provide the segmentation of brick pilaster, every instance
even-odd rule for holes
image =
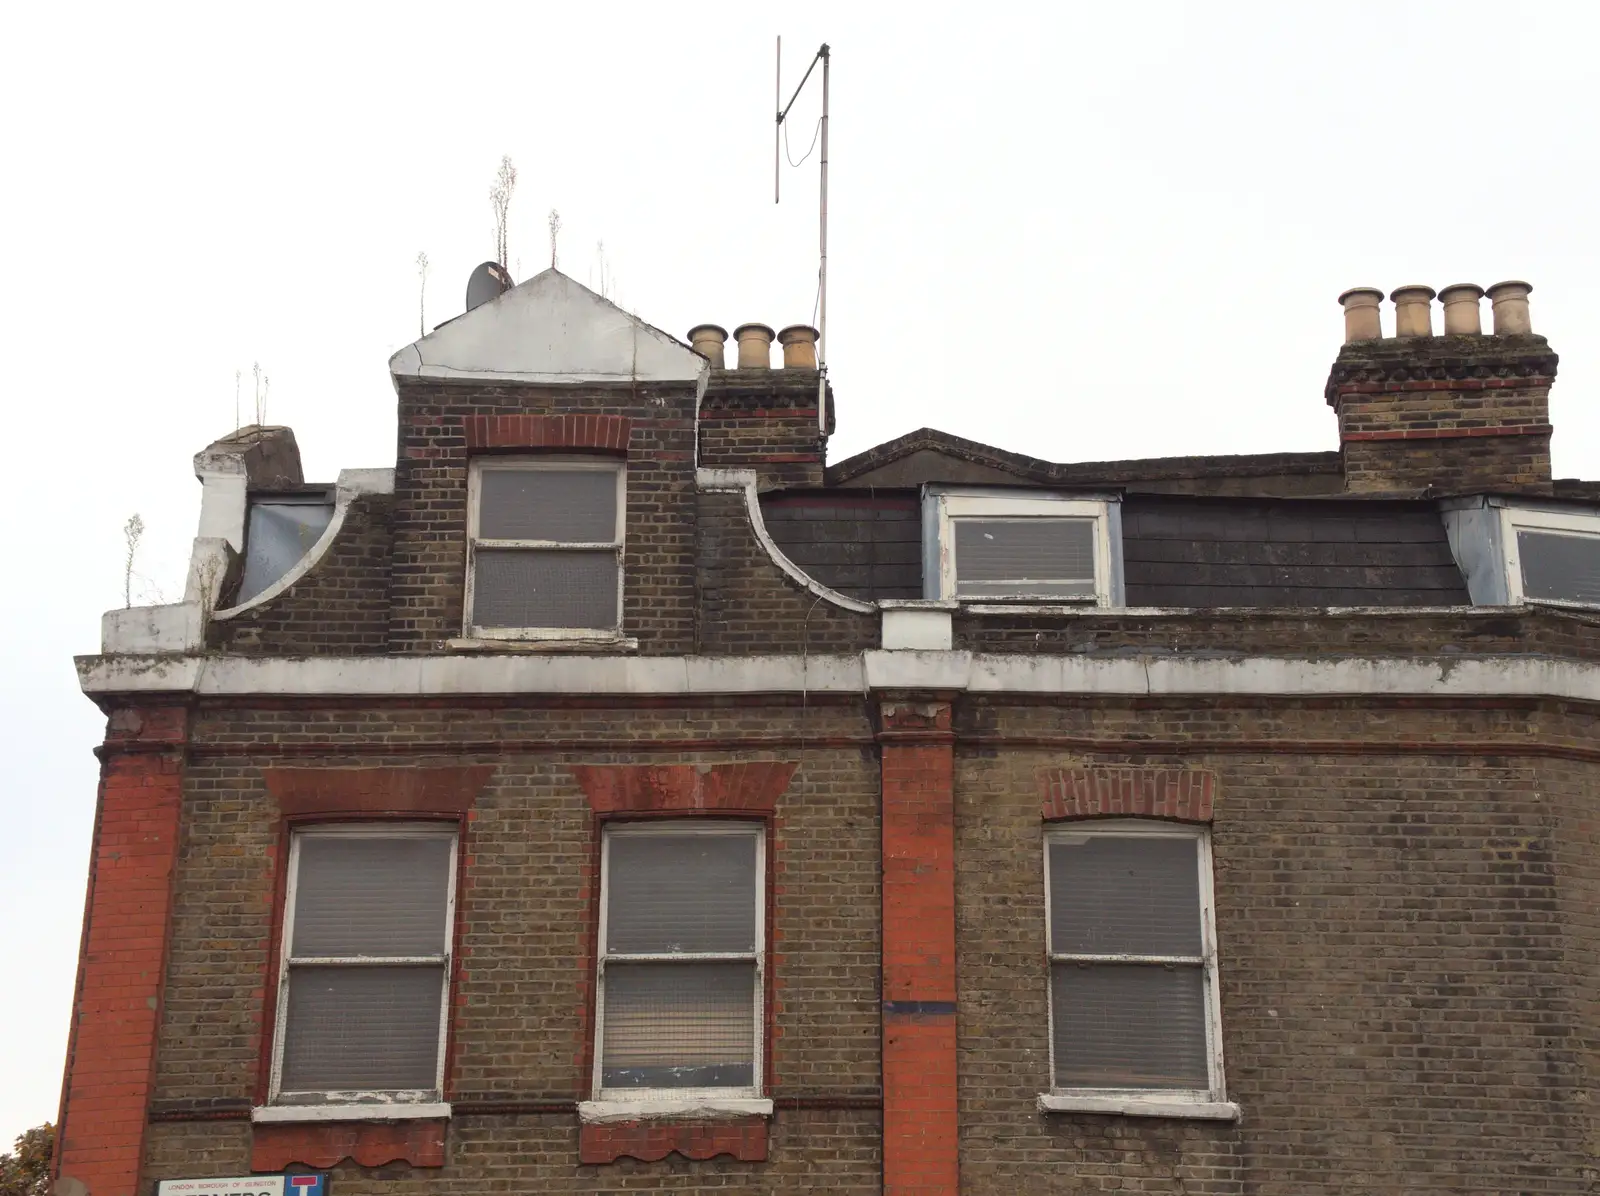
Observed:
[[[185,707],[122,708],[111,712],[104,746],[77,986],[59,1120],[55,1175],[80,1181],[92,1196],[136,1196],[152,1085],[165,968],[172,885],[179,836],[183,750],[188,726]]]
[[[956,1196],[959,1178],[956,1096],[957,1081],[953,757],[950,702],[886,697],[881,707],[882,781],[882,848],[883,1156],[885,1196]]]

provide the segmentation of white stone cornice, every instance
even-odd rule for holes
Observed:
[[[123,655],[78,657],[81,688],[91,696],[156,693],[252,697],[537,695],[700,696],[772,693],[861,693],[877,690],[929,690],[985,694],[1336,696],[1543,697],[1600,702],[1600,663],[1525,656],[1312,659],[1256,656],[1223,658],[989,655],[955,651],[873,651],[852,655],[696,657],[465,655],[281,658],[198,655]]]

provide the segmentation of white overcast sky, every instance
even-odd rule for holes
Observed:
[[[393,462],[394,402],[385,359],[418,333],[417,252],[427,251],[429,325],[459,313],[469,270],[494,252],[488,189],[502,153],[518,165],[509,254],[519,281],[548,264],[547,212],[561,211],[560,268],[593,285],[600,241],[624,306],[680,337],[696,322],[809,322],[815,297],[817,159],[784,173],[784,204],[773,205],[773,35],[784,34],[786,91],[820,41],[832,43],[830,362],[840,417],[831,460],[924,425],[1054,460],[1336,448],[1335,423],[1321,390],[1342,331],[1336,295],[1347,286],[1530,280],[1534,325],[1564,357],[1553,400],[1556,474],[1600,478],[1598,5],[1348,0],[1343,3],[717,4],[686,7],[644,3],[209,6],[34,4],[11,9],[0,53],[0,308],[6,339],[3,491],[15,553],[4,593],[4,825],[0,861],[6,980],[0,987],[0,1150],[23,1128],[55,1116],[77,948],[103,720],[76,689],[70,656],[97,650],[99,613],[122,602],[122,524],[136,511],[147,525],[134,599],[177,598],[199,503],[191,455],[235,426],[235,372],[242,370],[248,423],[253,362],[271,377],[267,419],[295,428],[310,481]],[[792,154],[804,154],[820,108],[815,79],[793,113]]]

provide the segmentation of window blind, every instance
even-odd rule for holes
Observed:
[[[306,835],[300,839],[291,955],[299,957],[384,957],[442,955],[445,949],[446,915],[451,844],[444,838],[372,838],[336,835]]]
[[[1094,520],[1078,518],[1046,518],[990,519],[962,518],[954,521],[957,592],[959,596],[1016,596],[1095,597]]]
[[[1054,835],[1048,847],[1054,1083],[1057,1088],[1204,1090],[1210,1087],[1207,972],[1200,889],[1201,842],[1197,836],[1090,833]]]
[[[436,1086],[444,966],[399,966],[291,967],[281,1085],[285,1092],[430,1090]]]
[[[614,551],[481,549],[475,551],[473,624],[487,628],[611,628],[617,625],[617,557]]]
[[[1523,530],[1518,532],[1518,547],[1522,565],[1524,594],[1528,598],[1600,604],[1600,537]]]
[[[603,1087],[747,1087],[754,1083],[754,962],[702,962],[689,964],[656,963],[610,964],[606,968],[602,1081]]]
[[[479,481],[479,539],[538,540],[571,543],[613,543],[617,536],[617,473],[611,469],[512,469],[490,468],[481,470]]]
[[[617,835],[609,843],[607,954],[634,954],[680,952],[749,952],[755,950],[756,843],[753,835]]]
[[[1056,953],[1200,956],[1202,949],[1200,910],[1197,876],[1198,844],[1194,838],[1126,837],[1096,834],[1051,842],[1051,950]]]
[[[1208,1083],[1203,970],[1197,965],[1177,966],[1059,962],[1052,964],[1055,1082],[1058,1087],[1158,1088],[1205,1089]]]

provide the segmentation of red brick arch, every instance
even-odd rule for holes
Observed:
[[[1167,818],[1190,822],[1212,821],[1216,785],[1214,772],[1202,769],[1132,765],[1104,765],[1046,769],[1040,775],[1042,791],[1042,819],[1050,821],[1118,816],[1141,816]]]

